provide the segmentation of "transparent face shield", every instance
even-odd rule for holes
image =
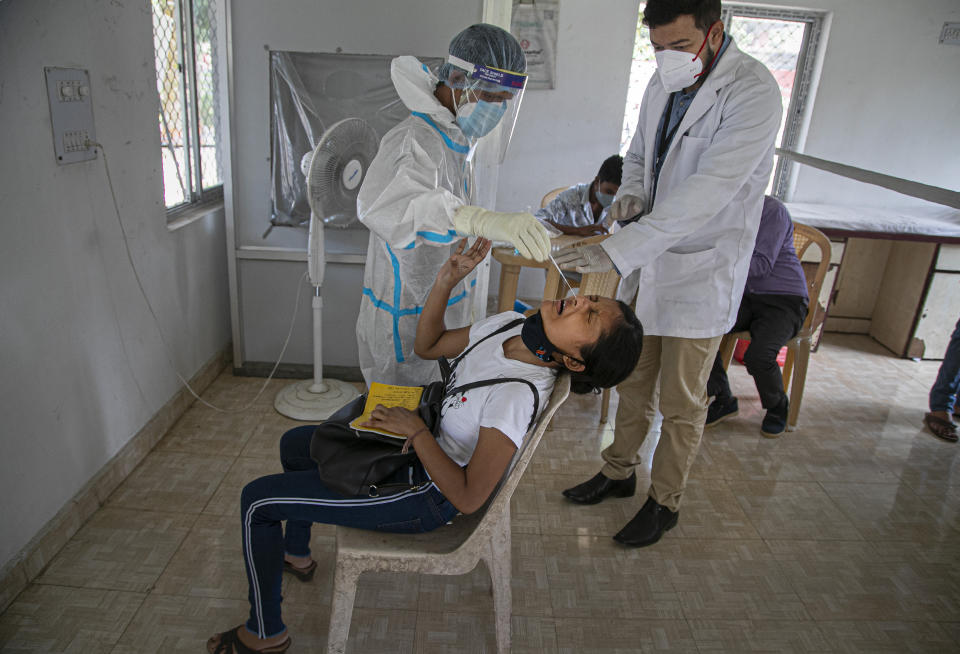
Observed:
[[[490,141],[499,163],[503,161],[511,140],[528,75],[470,63],[450,54],[447,60],[453,67],[444,83],[455,91],[457,110],[456,121],[472,145],[471,154],[480,138]]]

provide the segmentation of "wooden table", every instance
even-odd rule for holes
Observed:
[[[511,247],[498,247],[492,249],[492,256],[501,266],[498,294],[497,312],[512,310],[516,299],[520,272],[523,267],[546,269],[546,281],[543,293],[543,300],[547,301],[567,297],[566,285],[561,283],[560,274],[550,260],[540,262],[520,256]],[[585,273],[579,283],[580,293],[598,295],[605,297],[615,297],[619,276],[614,270],[604,273]],[[559,249],[573,244],[601,242],[609,235],[600,235],[586,238],[578,236],[560,235],[551,239],[553,254]],[[571,282],[571,286],[578,286],[576,282]],[[573,269],[565,267],[562,269],[573,271]]]

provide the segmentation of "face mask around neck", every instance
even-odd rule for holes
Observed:
[[[584,364],[580,360],[562,352],[551,343],[545,332],[541,312],[538,312],[526,318],[521,329],[521,339],[525,346],[536,356],[544,362],[557,363],[552,356],[555,352],[568,357],[579,363]]]

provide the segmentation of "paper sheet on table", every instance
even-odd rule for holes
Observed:
[[[359,417],[350,422],[350,427],[358,430],[378,433],[383,435],[405,440],[406,436],[385,430],[360,425],[368,421],[372,412],[377,405],[383,405],[389,407],[397,406],[413,411],[418,408],[423,390],[419,385],[414,387],[384,384],[373,382],[368,393],[363,412]]]

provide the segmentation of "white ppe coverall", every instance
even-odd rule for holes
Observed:
[[[451,112],[433,95],[438,78],[413,56],[403,56],[392,60],[391,77],[400,99],[412,114],[386,133],[359,192],[357,206],[359,220],[370,230],[360,311],[357,324],[360,369],[368,386],[374,382],[417,386],[439,378],[437,362],[421,360],[413,351],[416,327],[422,307],[440,267],[448,260],[459,237],[453,228],[452,215],[456,208],[470,203],[473,190],[472,165],[465,161],[469,147]],[[472,292],[477,279],[475,270],[453,290],[444,319],[448,330],[471,324]]]
[[[774,143],[783,109],[779,87],[770,72],[759,62],[740,51],[732,40],[689,106],[665,155],[654,198],[653,188],[658,126],[669,98],[657,75],[650,81],[643,98],[637,128],[624,160],[622,183],[616,197],[634,195],[644,201],[644,215],[601,244],[625,279],[620,297],[630,297],[637,292],[636,311],[647,335],[699,339],[726,334],[736,318],[760,221],[764,193],[772,168]]]

